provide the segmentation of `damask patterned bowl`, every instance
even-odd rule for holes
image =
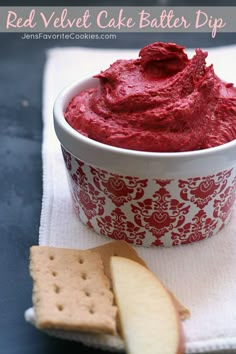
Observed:
[[[215,234],[229,221],[232,208],[236,195],[236,140],[218,147],[199,151],[176,153],[155,153],[135,151],[113,147],[97,142],[82,135],[74,130],[64,119],[64,112],[69,102],[78,92],[98,84],[97,79],[87,78],[65,89],[57,98],[54,108],[54,123],[57,136],[61,144],[71,192],[74,203],[75,210],[82,222],[101,235],[114,239],[124,240],[135,245],[152,246],[171,246],[187,244],[207,238]]]

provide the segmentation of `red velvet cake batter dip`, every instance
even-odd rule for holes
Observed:
[[[233,86],[220,80],[214,72],[212,65],[207,67],[205,61],[207,54],[198,48],[192,59],[188,58],[184,51],[184,47],[171,43],[165,43],[157,42],[145,47],[140,51],[138,60],[118,60],[107,69],[96,76],[100,82],[98,88],[92,88],[80,93],[72,99],[65,113],[65,117],[68,123],[80,133],[92,139],[108,145],[134,150],[154,152],[177,152],[197,150],[221,145],[236,138],[236,90]]]

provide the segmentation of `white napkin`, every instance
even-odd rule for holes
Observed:
[[[161,248],[137,248],[138,253],[142,256],[149,266],[190,310],[192,315],[190,319],[184,322],[184,328],[187,353],[197,353],[218,351],[224,349],[236,349],[236,206],[231,221],[217,236],[194,244],[167,249]],[[138,51],[130,50],[107,50],[76,48],[58,48],[47,51],[47,61],[44,75],[43,98],[43,113],[44,127],[42,152],[43,162],[43,195],[41,221],[39,237],[39,244],[64,247],[85,248],[93,247],[111,241],[96,234],[81,223],[74,213],[67,183],[60,147],[54,132],[52,110],[54,99],[62,88],[66,85],[86,74],[91,72],[95,73],[106,68],[116,59],[137,57]],[[214,63],[215,72],[223,79],[230,82],[236,82],[236,46],[209,49],[208,63]],[[74,335],[73,340],[79,339],[90,345],[103,346],[101,338]],[[104,347],[122,349],[122,342],[116,343],[107,341]],[[27,319],[32,321],[32,311],[25,314]],[[69,336],[65,333],[55,333],[61,337]]]

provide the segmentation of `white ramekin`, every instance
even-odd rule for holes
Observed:
[[[66,167],[68,172],[70,188],[76,212],[81,220],[99,234],[115,239],[121,239],[136,245],[151,246],[171,246],[189,243],[204,239],[217,233],[229,220],[236,194],[236,140],[220,146],[198,151],[174,153],[156,153],[136,151],[109,146],[90,139],[75,131],[67,122],[64,117],[65,110],[72,98],[81,91],[98,85],[98,80],[90,77],[73,84],[62,91],[57,98],[54,107],[54,124],[56,133],[61,145]]]

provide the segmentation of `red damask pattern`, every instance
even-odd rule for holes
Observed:
[[[213,216],[216,218],[220,218],[223,222],[224,223],[228,217],[231,211],[236,198],[236,176],[233,180],[232,185],[226,188],[219,196],[219,198],[215,199],[214,204],[214,209]]]
[[[182,199],[186,201],[190,201],[197,205],[201,209],[205,207],[209,202],[215,198],[217,194],[221,193],[224,189],[226,187],[228,178],[231,176],[232,170],[233,169],[229,170],[223,171],[215,175],[205,176],[207,177],[202,177],[190,178],[186,180],[179,180],[179,187],[181,188],[180,195]]]
[[[214,231],[218,224],[217,220],[212,219],[208,217],[207,216],[205,211],[201,210],[199,210],[199,212],[193,217],[192,222],[189,222],[180,228],[177,229],[177,232],[172,231],[172,235],[171,238],[173,241],[172,246],[176,246],[176,245],[192,243],[193,242],[202,240],[213,235]]]
[[[183,224],[185,220],[185,217],[188,213],[190,206],[173,198],[170,193],[163,185],[163,181],[157,180],[155,181],[162,186],[153,194],[152,198],[139,202],[136,204],[132,204],[132,211],[134,214],[134,219],[137,225],[152,233],[156,240],[152,242],[152,245],[159,246],[164,245],[162,239],[167,233]],[[171,182],[169,181],[165,181],[165,186]]]
[[[86,175],[83,170],[84,163],[78,160],[76,160],[78,167],[75,173],[71,174],[72,180],[73,193],[73,197],[75,204],[80,206],[88,219],[89,220],[96,216],[100,216],[104,213],[105,197],[101,196],[100,194],[92,184],[88,182],[88,179]],[[90,223],[87,225],[91,227]]]
[[[69,172],[70,170],[71,172],[72,166],[72,162],[71,164],[72,159],[71,154],[68,152],[61,146],[61,148],[63,156],[66,166]]]
[[[102,217],[97,220],[97,224],[100,230],[101,234],[109,237],[116,240],[124,240],[132,244],[138,245],[142,245],[145,237],[145,231],[140,231],[140,228],[135,225],[134,223],[130,222],[120,208],[116,208],[110,213],[112,214]]]
[[[94,177],[93,180],[96,187],[107,196],[108,196],[117,207],[119,207],[132,200],[137,200],[142,198],[144,194],[144,189],[147,185],[147,179],[140,179],[136,177],[124,176],[126,177],[116,174],[112,173],[108,173],[108,172],[100,169],[96,169],[92,167],[90,167],[91,172]]]
[[[175,180],[176,179],[145,179],[129,176],[124,176],[89,166],[74,157],[62,147],[64,160],[70,176],[72,196],[76,211],[82,221],[102,235],[118,240],[124,240],[134,245],[157,246],[173,246],[190,243],[204,239],[213,235],[228,221],[236,196],[236,178],[233,169],[222,171],[214,175]]]

